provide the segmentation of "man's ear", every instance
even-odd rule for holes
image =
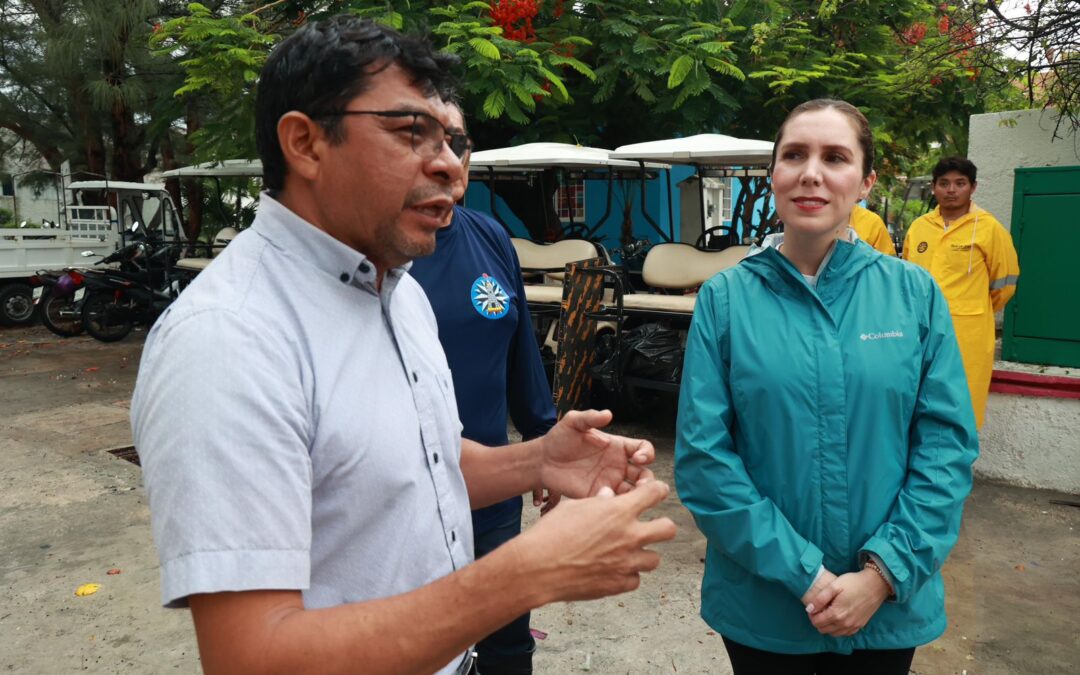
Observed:
[[[326,134],[322,127],[304,113],[297,111],[290,111],[280,118],[277,127],[278,140],[289,172],[308,180],[313,180],[318,174],[326,142]]]

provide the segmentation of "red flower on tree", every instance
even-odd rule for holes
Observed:
[[[499,0],[490,4],[490,15],[496,25],[502,27],[504,37],[508,39],[526,43],[535,41],[537,35],[532,23],[539,11],[539,0]]]
[[[915,45],[922,41],[925,37],[927,31],[927,27],[925,23],[918,22],[911,25],[901,34],[901,39],[903,43],[910,45]]]

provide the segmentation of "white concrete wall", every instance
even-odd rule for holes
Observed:
[[[35,189],[19,183],[19,178],[15,178],[15,216],[16,222],[27,221],[28,226],[40,227],[44,219],[57,224],[59,218],[56,186],[48,185],[40,188],[40,194],[36,194]]]
[[[1022,110],[1005,112],[971,115],[970,120],[968,156],[978,168],[978,184],[974,199],[979,205],[994,214],[1006,228],[1010,228],[1015,169],[1048,166],[1069,166],[1080,165],[1080,133],[1063,123],[1060,133],[1065,137],[1052,140],[1053,131],[1058,117],[1054,110]]]
[[[989,397],[985,423],[980,434],[981,453],[974,467],[977,475],[1021,486],[1053,490],[1080,495],[1080,399],[1071,399],[991,393]]]

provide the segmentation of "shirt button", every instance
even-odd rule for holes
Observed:
[[[365,262],[363,262],[359,264],[358,268],[361,273],[365,274],[369,272],[370,270],[370,266]]]
[[[341,273],[339,277],[340,281],[344,283],[348,283],[350,277],[347,273],[343,272],[344,273]]]
[[[418,376],[416,372],[417,371],[412,371],[412,377],[414,381],[414,382],[418,382]]]
[[[433,453],[433,459],[436,464],[439,462],[439,458],[438,453]]]

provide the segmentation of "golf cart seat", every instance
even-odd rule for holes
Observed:
[[[523,274],[527,276],[543,273],[544,284],[525,284],[526,299],[530,305],[559,305],[562,300],[562,280],[564,268],[567,263],[594,258],[603,255],[594,243],[580,239],[567,239],[549,244],[540,244],[523,238],[512,238],[511,241],[517,253]]]
[[[178,261],[175,266],[180,269],[190,271],[199,272],[206,268],[212,261],[238,234],[238,229],[231,227],[225,227],[218,231],[213,240],[210,251],[210,257],[202,257],[184,258]]]
[[[749,250],[749,246],[733,246],[719,251],[703,250],[681,243],[664,243],[653,246],[647,253],[642,270],[643,281],[650,287],[670,291],[691,291],[686,294],[677,295],[636,293],[623,295],[621,305],[624,312],[692,314],[696,301],[696,289],[715,274],[736,264],[744,258]]]

